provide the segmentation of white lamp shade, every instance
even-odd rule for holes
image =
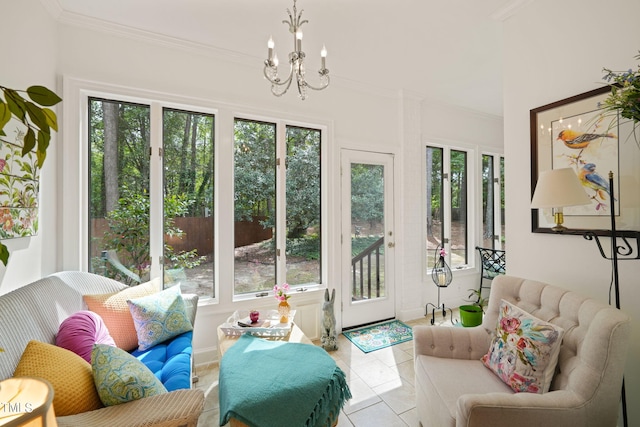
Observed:
[[[0,404],[4,410],[0,412],[0,426],[7,427],[34,427],[38,426],[51,427],[57,426],[53,404],[53,389],[50,383],[39,378],[21,377],[15,377],[0,382]]]
[[[535,190],[531,204],[531,208],[556,208],[590,204],[591,200],[587,195],[575,172],[570,168],[562,168],[545,171],[539,175]]]

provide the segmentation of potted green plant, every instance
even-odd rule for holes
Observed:
[[[603,101],[600,107],[610,113],[618,114],[623,118],[632,122],[633,130],[633,135],[637,144],[640,148],[640,64],[635,70],[631,68],[626,71],[613,71],[607,68],[602,69],[606,73],[603,78],[611,87],[611,92],[607,98]],[[640,54],[634,57],[640,61]]]
[[[484,309],[489,301],[487,299],[482,297],[481,289],[469,289],[470,293],[467,300],[473,304],[461,305],[459,308],[461,322],[463,327],[471,327],[480,325],[483,319]]]

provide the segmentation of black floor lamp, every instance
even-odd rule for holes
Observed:
[[[563,207],[590,204],[591,201],[584,191],[582,185],[571,167],[546,171],[541,173],[535,188],[531,206],[535,208],[553,208],[555,226],[551,229],[559,234],[568,229],[563,226]],[[616,308],[620,309],[620,299],[618,265],[618,260],[640,259],[640,231],[626,231],[620,232],[616,231],[614,186],[613,179],[613,172],[609,172],[609,186],[611,229],[611,233],[598,233],[611,238],[611,255],[607,256],[597,234],[590,231],[584,233],[584,238],[588,240],[595,240],[602,257],[612,261],[612,283],[614,290]],[[628,427],[625,384],[623,376],[621,395],[624,427]],[[635,247],[632,242],[635,238]]]
[[[611,255],[607,256],[597,235],[593,232],[589,232],[585,233],[584,238],[588,240],[595,240],[602,257],[611,261],[612,265],[612,279],[614,290],[616,308],[620,309],[620,298],[619,283],[618,260],[640,260],[640,232],[624,232],[619,235],[616,229],[615,213],[614,202],[615,204],[613,172],[609,172],[610,204],[611,232]],[[625,427],[628,426],[625,385],[623,377],[621,395],[623,415],[623,423]],[[620,237],[622,244],[618,245],[618,237]],[[635,239],[635,245],[631,244],[633,239]]]

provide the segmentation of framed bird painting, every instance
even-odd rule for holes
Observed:
[[[570,168],[574,170],[585,192],[591,201],[589,205],[564,207],[564,225],[569,229],[563,234],[584,234],[587,230],[600,235],[608,234],[611,214],[611,192],[608,176],[611,171],[614,177],[614,210],[620,230],[640,230],[640,148],[634,141],[632,121],[620,120],[618,113],[602,109],[602,101],[607,98],[611,90],[610,85],[530,110],[531,160],[531,187],[532,195],[540,172],[553,169]],[[532,209],[532,232],[553,233],[551,229],[555,224],[552,210]]]

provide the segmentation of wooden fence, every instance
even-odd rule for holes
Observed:
[[[213,217],[179,217],[174,219],[175,225],[185,233],[182,238],[174,237],[167,237],[167,243],[172,246],[176,253],[197,249],[198,255],[208,255],[213,253],[214,245],[214,225]],[[238,221],[234,223],[235,244],[234,248],[247,245],[270,239],[273,231],[269,228],[265,229],[259,222],[265,218],[254,218],[254,221]],[[95,218],[91,220],[91,234],[95,242],[100,242],[108,228],[107,220],[103,218]],[[100,256],[101,250],[106,249],[100,243],[92,244],[93,256]]]

